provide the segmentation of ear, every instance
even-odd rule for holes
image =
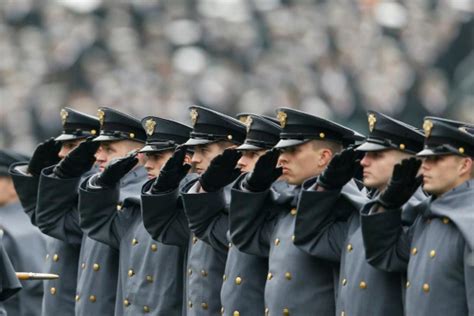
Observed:
[[[184,158],[184,164],[191,164],[192,156],[193,155],[187,154],[186,154]]]
[[[461,176],[466,175],[464,174],[471,175],[473,172],[473,159],[469,157],[466,157],[462,159],[459,169],[459,172]]]
[[[320,167],[324,167],[328,165],[333,156],[333,154],[331,150],[327,148],[322,148],[320,151],[318,165]]]

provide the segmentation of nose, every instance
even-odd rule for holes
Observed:
[[[62,159],[67,155],[68,151],[64,146],[62,146],[58,154],[58,157]]]
[[[102,163],[106,161],[106,156],[104,151],[101,146],[99,148],[95,154],[96,162],[98,163]]]
[[[360,160],[360,165],[363,167],[367,167],[369,164],[370,159],[367,154],[364,154],[364,155],[361,161]]]
[[[246,158],[247,157],[243,156],[238,160],[237,165],[237,167],[241,169],[246,167],[247,165]]]
[[[202,158],[201,155],[196,152],[195,152],[192,157],[191,159],[191,163],[197,164],[197,163],[201,162]]]

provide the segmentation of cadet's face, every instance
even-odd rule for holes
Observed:
[[[147,171],[148,177],[148,179],[151,179],[157,177],[161,169],[168,159],[173,155],[173,151],[164,151],[166,152],[146,153],[146,157],[144,166]]]
[[[124,140],[120,140],[118,141],[102,142],[97,151],[95,155],[96,159],[96,163],[99,167],[100,171],[102,172],[110,161],[114,159],[123,157],[127,155],[130,151],[141,148],[141,144],[132,141]]]
[[[319,149],[311,142],[306,142],[306,143],[296,146],[283,149],[279,157],[278,166],[282,166],[282,179],[293,185],[300,185],[307,179],[320,174],[324,169],[325,165],[321,167],[321,149]]]
[[[407,155],[397,150],[391,149],[379,151],[366,152],[360,163],[363,168],[363,182],[366,187],[374,188],[380,191],[386,187],[392,175],[395,164],[399,163],[402,159],[407,158]]]
[[[265,153],[267,151],[263,150],[256,151],[250,150],[244,150],[246,151],[242,151],[242,156],[237,163],[237,167],[243,172],[248,172],[252,171],[259,157]]]
[[[75,148],[82,142],[86,139],[77,139],[79,140],[74,140],[66,141],[62,142],[62,145],[60,150],[58,154],[59,158],[63,159],[67,154]]]
[[[439,196],[453,189],[461,184],[469,178],[472,166],[472,158],[466,158],[454,155],[444,155],[442,156],[435,156],[424,158],[421,168],[421,172],[423,176],[423,189],[428,193],[437,196]],[[469,165],[466,172],[466,162]]]
[[[194,146],[194,153],[191,162],[195,165],[195,169],[196,173],[201,174],[209,167],[211,160],[223,152],[224,148],[220,144],[214,143],[209,143],[211,144],[200,145]]]
[[[0,176],[0,207],[1,207],[9,203],[13,200],[17,199],[15,190],[13,184],[13,183],[10,177],[2,176]]]

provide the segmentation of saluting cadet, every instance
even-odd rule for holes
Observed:
[[[105,166],[111,159],[125,156],[129,151],[141,148],[145,139],[145,134],[138,120],[128,115],[115,110],[103,107],[98,109],[98,116],[100,123],[100,135],[93,140],[88,140],[82,143],[55,166],[44,170],[40,181],[38,206],[36,212],[39,227],[46,233],[73,244],[80,244],[79,269],[77,279],[77,287],[75,295],[76,307],[76,315],[114,315],[118,269],[118,251],[100,242],[95,241],[83,233],[79,225],[78,196],[78,187],[82,179],[96,161],[100,170],[104,170]],[[132,192],[140,186],[144,173],[130,172],[120,183],[122,198],[126,198],[129,188]]]
[[[14,163],[24,161],[28,161],[28,157],[10,150],[0,149],[0,234],[3,241],[4,248],[8,254],[15,270],[20,271],[33,271],[38,272],[43,271],[45,266],[44,257],[46,254],[46,241],[43,234],[33,225],[28,217],[23,210],[15,190],[12,180],[8,173],[9,166]],[[25,315],[41,315],[41,307],[43,295],[43,285],[41,281],[30,281],[24,284],[23,289],[20,293],[5,303],[5,308],[10,315],[16,315],[20,316]]]
[[[474,314],[474,243],[472,207],[474,200],[473,160],[474,154],[474,136],[462,127],[456,127],[429,117],[423,124],[425,135],[425,148],[416,155],[423,158],[421,169],[423,188],[431,197],[423,202],[416,208],[419,213],[414,223],[406,232],[403,228],[400,207],[408,200],[420,182],[421,178],[417,176],[421,162],[413,158],[405,160],[394,168],[391,180],[385,191],[372,203],[365,206],[362,212],[361,222],[365,248],[368,261],[378,268],[388,271],[402,271],[407,269],[405,315],[450,315],[457,316]]]
[[[376,191],[372,194],[376,196],[386,188],[395,165],[403,159],[411,157],[423,148],[423,134],[411,126],[374,111],[368,111],[369,135],[365,142],[356,149],[350,148],[335,156],[319,178],[306,182],[300,200],[295,225],[295,245],[313,256],[341,264],[337,301],[336,315],[403,315],[402,292],[402,274],[384,272],[373,267],[366,262],[360,223],[360,209],[364,200],[362,196],[356,194],[357,190],[351,190],[352,183],[348,183],[361,164],[363,168],[363,182],[366,187]],[[406,206],[413,206],[425,198],[424,194],[419,189]],[[406,216],[405,226],[411,224],[414,215]],[[357,158],[357,151],[366,153],[360,162]]]
[[[205,179],[193,180],[186,184],[179,194],[180,181],[184,178],[189,167],[183,166],[183,160],[177,159],[176,155],[165,164],[157,180],[145,187],[142,196],[142,209],[145,226],[153,237],[164,243],[183,245],[188,245],[188,250],[186,276],[186,293],[187,315],[214,315],[219,314],[221,309],[220,294],[227,254],[227,241],[215,239],[223,235],[213,236],[204,242],[198,238],[208,238],[204,231],[194,231],[198,236],[191,235],[194,227],[188,225],[188,220],[185,214],[185,209],[191,223],[193,214],[209,214],[209,216],[226,211],[226,205],[222,203],[223,199],[222,183],[230,183],[238,175],[239,171],[228,174],[209,174]],[[194,151],[192,162],[199,174],[203,174],[209,166],[212,159],[223,153],[226,148],[241,144],[245,138],[245,126],[237,120],[215,111],[201,107],[194,106],[190,108],[193,127],[190,138],[184,145],[193,147]],[[221,163],[235,165],[240,155],[235,151],[227,151],[225,156],[221,156]],[[193,194],[201,190],[201,186],[208,194]],[[224,227],[224,236],[226,231]]]
[[[38,145],[33,154],[28,164],[19,163],[11,165],[10,172],[22,205],[33,224],[38,225],[36,218],[36,210],[40,175],[43,169],[54,165],[80,143],[88,137],[95,135],[99,129],[99,122],[96,118],[68,108],[63,108],[60,113],[63,127],[62,134],[54,139],[50,139]],[[63,315],[67,316],[75,314],[75,302],[74,298],[76,291],[80,244],[75,245],[56,238],[47,238],[47,253],[45,259],[46,264],[45,271],[51,273],[61,275],[59,280],[45,280],[42,312],[42,316],[57,315]],[[69,209],[70,205],[59,204],[56,199],[44,201],[49,205]],[[65,198],[72,196],[77,198],[77,193],[68,192],[66,195],[62,192],[56,196]],[[54,187],[49,194],[60,191],[60,187]]]
[[[115,182],[102,186],[103,177],[110,173],[118,180],[132,169],[137,161],[132,155],[121,159],[108,166],[101,175],[94,176],[81,184],[80,197],[81,226],[90,237],[107,244],[113,248],[119,250],[120,263],[119,268],[119,277],[115,315],[129,315],[133,316],[142,314],[178,316],[182,315],[183,289],[184,282],[183,278],[185,247],[166,245],[152,239],[143,226],[140,197],[141,187],[135,187],[135,191],[127,190],[129,195],[125,200],[121,201],[119,189]],[[147,143],[139,152],[146,155],[146,161],[145,167],[149,177],[156,177],[164,163],[171,157],[177,146],[188,140],[191,128],[182,124],[162,118],[149,116],[142,119],[142,125],[147,134]],[[147,180],[143,167],[133,171],[141,174],[143,183]]]
[[[321,173],[329,162],[333,154],[342,148],[342,142],[355,135],[353,131],[330,121],[302,112],[290,109],[283,108],[278,110],[278,116],[282,129],[280,140],[274,148],[259,158],[253,171],[239,178],[232,191],[232,200],[230,212],[230,228],[232,242],[242,251],[261,256],[269,255],[269,269],[265,289],[265,315],[331,315],[335,313],[334,272],[336,265],[309,255],[293,245],[293,234],[299,188],[304,181]],[[290,184],[298,186],[289,192],[278,193],[270,189],[271,184],[281,175]]]

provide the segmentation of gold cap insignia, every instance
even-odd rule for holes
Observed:
[[[466,127],[459,127],[458,129],[463,132],[465,133],[469,133]]]
[[[103,126],[105,117],[105,112],[103,110],[99,109],[97,113],[97,114],[101,127]]]
[[[196,109],[192,109],[190,113],[191,118],[193,126],[196,124],[198,116],[199,116],[198,111]]]
[[[247,133],[250,131],[251,125],[253,122],[253,120],[251,116],[247,116],[247,117],[244,124],[246,125]]]
[[[281,111],[280,110],[277,114],[277,119],[279,120],[281,128],[285,128],[287,120],[287,114],[285,112]]]
[[[424,129],[425,136],[427,139],[430,135],[433,127],[433,122],[430,120],[425,120],[423,124],[423,131]]]
[[[375,126],[377,120],[375,114],[371,113],[370,115],[369,113],[368,119],[369,127],[369,131],[372,132],[374,130]]]
[[[151,136],[154,133],[155,127],[157,123],[152,119],[148,119],[145,123],[145,127],[147,135]]]
[[[60,113],[61,118],[62,122],[63,127],[66,123],[66,119],[67,121],[68,114],[67,110],[63,109],[60,112]]]

